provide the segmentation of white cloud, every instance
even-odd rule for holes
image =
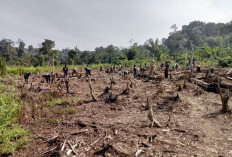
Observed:
[[[128,46],[131,38],[135,41],[141,44],[145,42],[148,38],[167,37],[171,25],[177,24],[179,28],[183,25],[185,25],[194,20],[199,20],[207,22],[227,22],[231,21],[232,13],[229,6],[232,6],[232,2],[228,0],[221,0],[220,2],[215,0],[129,0],[100,0],[96,1],[90,0],[48,0],[4,0],[0,6],[0,19],[1,23],[0,28],[0,37],[9,38],[16,40],[19,38],[23,39],[28,44],[26,45],[33,44],[35,46],[44,39],[48,38],[56,41],[56,48],[64,48],[68,47],[72,48],[76,45],[81,49],[88,49],[92,50],[98,46],[105,46],[112,44],[119,46]]]

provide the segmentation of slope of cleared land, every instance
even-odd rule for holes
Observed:
[[[87,78],[70,77],[69,83],[70,93],[66,93],[65,88],[60,92],[56,89],[56,85],[51,86],[46,83],[41,83],[41,77],[37,75],[32,75],[29,80],[29,84],[27,84],[22,88],[20,84],[21,80],[16,78],[19,88],[26,90],[20,94],[25,102],[23,107],[24,111],[20,118],[20,123],[31,131],[31,142],[24,148],[16,152],[13,156],[67,156],[68,150],[72,155],[81,156],[188,156],[232,156],[232,123],[231,125],[232,115],[229,113],[221,114],[221,104],[220,95],[202,90],[198,96],[196,86],[187,81],[186,87],[178,91],[178,84],[182,87],[184,75],[182,71],[172,72],[172,79],[162,79],[163,75],[163,71],[157,71],[153,79],[148,80],[144,79],[132,79],[134,83],[124,78],[117,73],[108,74],[94,69],[91,83],[95,95],[99,101],[93,102],[91,97]],[[113,93],[113,97],[118,94],[117,101],[110,103],[105,101],[108,95],[100,96],[107,85],[110,87],[109,82],[113,76],[115,83],[109,91]],[[148,108],[146,102],[147,98],[153,107],[155,119],[163,126],[160,128],[155,127],[151,128],[151,123],[147,117]],[[128,94],[121,94],[126,87],[128,83],[130,89]],[[230,100],[228,105],[232,108],[232,103]],[[232,81],[225,80],[230,84]],[[71,149],[70,145],[75,146]]]

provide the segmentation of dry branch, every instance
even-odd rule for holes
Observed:
[[[66,140],[65,140],[62,146],[61,151],[65,151],[64,150],[66,144]]]
[[[75,146],[72,146],[69,140],[68,143],[70,146],[73,152],[77,155],[78,155],[76,151],[75,150]]]
[[[45,154],[51,153],[55,151],[57,148],[57,146],[54,147],[46,151],[41,153],[41,156],[47,156]]]
[[[87,129],[86,129],[76,132],[71,133],[71,135],[77,135],[83,133],[89,132],[89,130]]]

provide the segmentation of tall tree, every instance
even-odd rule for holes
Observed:
[[[14,42],[10,39],[2,39],[0,42],[0,55],[5,58],[7,63],[12,64],[14,63],[13,59],[17,54],[16,49],[14,47]]]
[[[152,57],[156,57],[159,61],[160,59],[160,51],[159,50],[158,37],[155,42],[153,39],[151,39],[147,40],[144,45],[151,53]]]
[[[39,49],[40,53],[42,53],[44,55],[49,55],[50,50],[55,47],[55,41],[49,40],[50,39],[45,39],[45,40],[42,44],[41,48]]]
[[[21,58],[22,58],[23,54],[24,56],[25,50],[25,42],[24,44],[23,40],[19,39],[17,43],[19,44],[18,48],[18,52],[16,53],[18,53],[18,57]]]
[[[44,55],[44,57],[45,61],[50,62],[50,65],[53,61],[53,55],[51,50],[55,47],[55,41],[49,40],[50,39],[45,39],[45,40],[42,44],[41,48],[39,50],[40,53]]]
[[[69,50],[68,55],[68,60],[69,64],[74,64],[75,59],[77,55],[77,51],[73,50],[75,49],[70,49],[72,50]]]
[[[32,53],[30,54],[34,53],[34,49],[32,45],[29,45],[28,48],[29,53]]]

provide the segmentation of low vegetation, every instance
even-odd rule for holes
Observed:
[[[28,135],[29,137],[29,135],[28,131],[20,127],[17,122],[18,120],[18,116],[20,112],[21,107],[19,103],[19,100],[16,94],[14,87],[6,87],[11,89],[7,92],[9,93],[5,93],[5,86],[1,84],[0,105],[0,156],[8,155],[21,148],[29,141]]]

